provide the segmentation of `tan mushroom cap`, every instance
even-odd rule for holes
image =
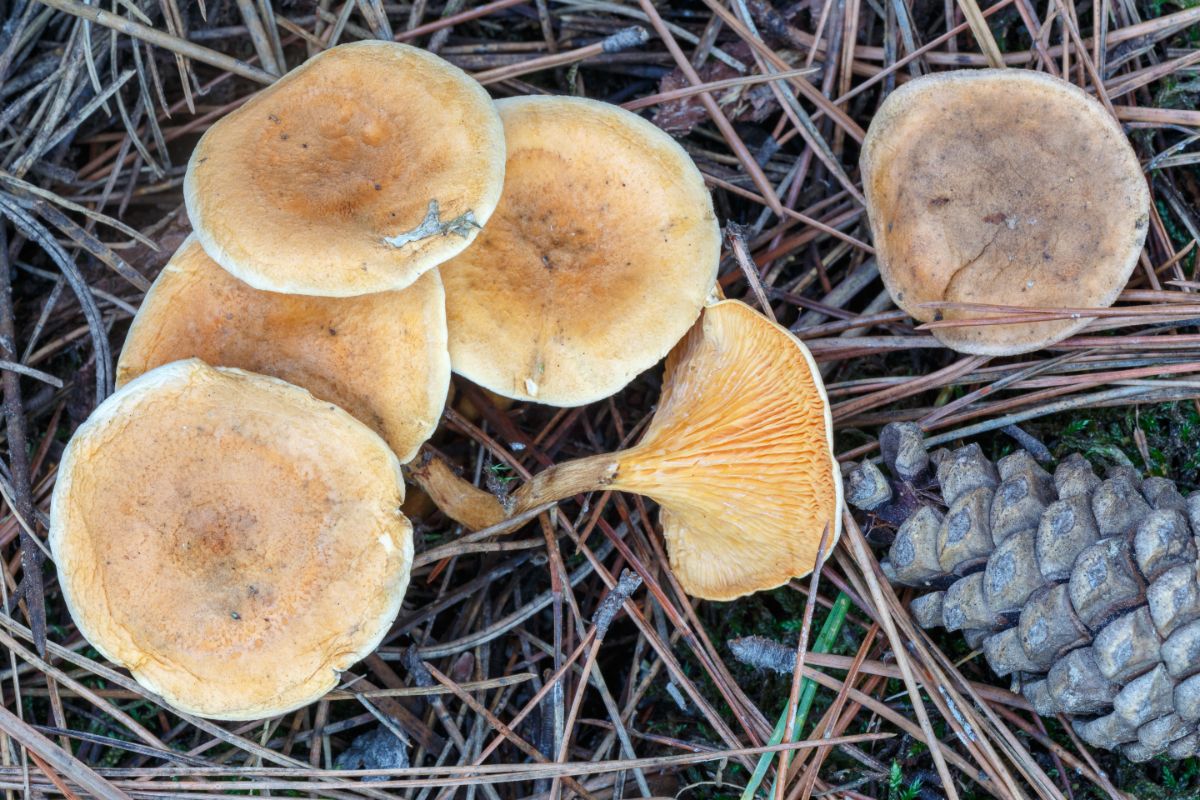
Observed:
[[[380,437],[339,408],[283,381],[234,369],[212,368],[193,358],[153,369],[108,398],[78,430],[63,455],[53,496],[49,540],[67,605],[80,631],[94,647],[179,711],[223,719],[253,719],[281,714],[311,702],[336,685],[339,673],[372,651],[394,621],[407,585],[412,558],[411,526],[399,511],[404,495],[399,462]]]
[[[491,215],[499,199],[504,177],[503,127],[486,90],[458,68],[421,49],[391,42],[365,41],[335,47],[309,60],[211,127],[192,154],[183,186],[188,213],[203,247],[223,267],[256,289],[298,294],[345,296],[405,288],[424,272],[464,250]]]
[[[687,594],[710,600],[730,600],[753,592],[773,588],[813,571],[824,529],[829,528],[827,553],[840,536],[842,495],[840,471],[833,452],[831,415],[822,380],[810,353],[799,339],[739,301],[723,301],[706,309],[697,325],[669,356],[659,406],[640,444],[622,454],[610,488],[646,495],[659,503],[661,522],[672,568]]]
[[[1110,306],[1122,291],[1141,253],[1148,226],[1149,194],[1139,163],[1119,125],[1099,102],[1073,85],[1042,73],[1015,69],[947,71],[910,81],[888,97],[870,125],[860,162],[881,277],[898,306],[918,320],[933,321],[936,311],[920,304],[941,301],[1051,308]],[[1035,350],[1068,337],[1090,321],[1081,319],[1034,323],[938,328],[933,332],[945,345],[966,354],[1003,355]],[[981,317],[980,311],[944,311],[946,319]]]
[[[233,367],[276,377],[305,388],[319,398],[336,403],[381,435],[403,462],[411,459],[437,426],[446,399],[450,377],[443,290],[437,269],[427,272],[406,290],[345,298],[332,298],[282,294],[256,290],[224,271],[209,258],[194,237],[188,237],[157,278],[134,319],[117,365],[118,386],[159,365],[195,356],[210,364]]]
[[[558,406],[576,406],[607,397],[662,358],[695,321],[715,281],[720,249],[719,229],[702,176],[684,150],[666,134],[640,117],[619,107],[583,98],[538,97],[509,98],[496,102],[504,124],[508,158],[504,192],[495,214],[473,246],[444,266],[452,367],[461,375],[503,396]]]

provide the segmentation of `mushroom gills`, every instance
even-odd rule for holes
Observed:
[[[629,491],[656,500],[673,570],[687,593],[710,600],[727,600],[782,584],[809,573],[816,564],[822,538],[828,552],[840,535],[842,478],[832,452],[830,411],[819,373],[802,342],[740,301],[723,301],[708,307],[667,359],[663,391],[654,416],[640,442],[626,450],[579,459],[547,468],[513,493],[507,503],[455,476],[450,467],[432,457],[410,463],[409,474],[448,516],[474,529],[504,525],[505,521],[562,499],[601,490]]]

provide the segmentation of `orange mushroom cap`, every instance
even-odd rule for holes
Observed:
[[[212,126],[193,151],[183,185],[187,210],[199,239],[213,260],[256,289],[297,294],[347,296],[405,288],[426,271],[465,249],[495,209],[503,183],[505,154],[501,122],[486,91],[463,71],[425,50],[393,42],[366,41],[334,47],[310,59]]]
[[[715,281],[720,249],[720,233],[704,179],[685,151],[665,133],[637,115],[612,105],[582,98],[534,96],[500,100],[496,104],[504,124],[507,158],[504,192],[496,212],[473,245],[444,266],[451,360],[454,371],[499,395],[559,406],[579,406],[611,395],[662,358],[695,321]]]
[[[67,606],[81,633],[107,658],[129,669],[136,680],[182,712],[223,719],[252,719],[278,715],[311,702],[336,685],[339,673],[375,649],[397,614],[408,582],[413,550],[411,526],[398,510],[405,496],[399,462],[380,437],[339,408],[283,381],[234,369],[212,368],[193,358],[159,367],[128,383],[99,406],[75,434],[64,453],[52,499],[49,540]]]
[[[1124,287],[1142,251],[1149,221],[1149,193],[1139,162],[1120,126],[1099,102],[1074,85],[1042,73],[1015,69],[946,71],[910,81],[890,95],[871,122],[859,161],[881,277],[898,306],[920,321],[986,316],[977,311],[939,310],[922,304],[945,301],[1047,308],[1111,306]],[[1090,322],[1090,318],[1041,322],[935,328],[934,335],[947,346],[966,354],[1003,355],[1035,350],[1066,338]]]
[[[182,358],[197,357],[210,364],[233,367],[284,379],[342,407],[380,434],[403,462],[411,459],[436,428],[446,399],[450,377],[443,290],[437,270],[428,271],[406,290],[345,298],[314,297],[258,291],[234,277],[211,260],[194,237],[189,237],[179,248],[146,295],[127,336],[116,370],[119,386],[153,368]]]

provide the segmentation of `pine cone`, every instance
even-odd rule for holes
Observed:
[[[891,479],[870,461],[855,465],[847,474],[847,502],[868,513],[867,532],[874,542],[892,540],[882,569],[895,584],[932,589],[911,602],[911,613],[921,627],[962,631],[971,647],[981,647],[995,674],[1008,677],[1041,715],[1065,714],[1083,740],[1142,762],[1162,753],[1181,759],[1200,753],[1200,570],[1194,533],[1200,530],[1200,491],[1183,498],[1171,480],[1141,477],[1133,468],[1115,467],[1101,480],[1078,453],[1060,462],[1052,477],[1024,450],[991,463],[976,445],[927,453],[918,426],[894,423],[882,430],[881,448]]]

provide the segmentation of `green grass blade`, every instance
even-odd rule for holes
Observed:
[[[846,594],[839,592],[810,650],[816,653],[828,653],[839,633],[851,604],[850,599]],[[816,694],[817,684],[806,678],[801,685],[801,692],[794,725],[788,741],[792,741],[799,737]],[[760,756],[755,770],[741,796],[741,800],[752,800],[765,777],[775,754],[765,753]],[[775,745],[782,743],[788,709],[786,705],[773,732],[768,744]]]

